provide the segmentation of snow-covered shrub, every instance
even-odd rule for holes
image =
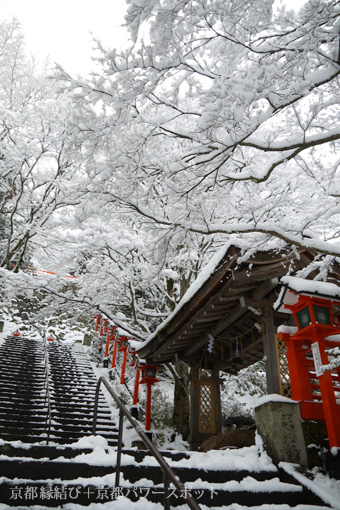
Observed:
[[[152,393],[151,413],[152,417],[152,427],[155,429],[163,429],[167,427],[173,428],[173,403],[169,396],[158,387],[154,387]]]

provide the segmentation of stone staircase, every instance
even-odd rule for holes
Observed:
[[[0,446],[0,476],[2,480],[0,487],[0,501],[9,507],[22,508],[33,506],[40,509],[70,504],[78,504],[77,508],[86,507],[94,503],[101,504],[108,503],[110,508],[119,508],[124,498],[130,501],[129,507],[134,508],[134,502],[144,501],[147,509],[148,502],[159,503],[156,508],[163,509],[164,491],[162,471],[151,456],[142,451],[132,450],[125,450],[123,454],[120,488],[115,488],[115,449],[107,447],[80,448],[74,445],[34,446],[27,449],[21,445],[7,443]],[[224,455],[225,469],[214,469],[211,454],[210,458],[204,453],[162,452],[165,457],[200,506],[225,509],[234,504],[256,509],[264,505],[286,505],[285,509],[308,505],[308,510],[319,510],[328,506],[292,479],[282,481],[282,474],[273,466],[252,468],[235,469],[233,453],[226,451]],[[184,497],[170,487],[169,500],[171,508],[179,506],[186,509]]]
[[[50,431],[48,429],[49,415],[48,410],[47,385],[45,365],[44,346],[42,341],[19,337],[8,337],[0,349],[1,370],[0,375],[0,438],[11,441],[18,440],[31,443],[47,441],[60,444],[73,442],[84,436],[91,435],[96,379],[90,363],[81,347],[73,344],[62,344],[56,341],[48,342],[48,380],[51,423]],[[117,430],[111,419],[111,412],[103,395],[100,394],[97,433],[105,437],[112,446],[116,444]]]
[[[50,405],[52,419],[48,445],[46,387],[43,345],[41,341],[24,338],[9,337],[0,348],[1,371],[0,376],[0,508],[22,508],[33,507],[41,509],[52,507],[87,507],[93,503],[102,504],[107,508],[120,510],[125,499],[131,502],[123,508],[134,508],[134,501],[139,509],[144,500],[146,509],[152,502],[158,505],[151,510],[163,508],[164,490],[162,471],[153,457],[144,450],[123,450],[121,469],[120,486],[115,489],[116,445],[117,432],[110,418],[111,412],[103,396],[100,397],[97,430],[98,436],[91,436],[91,429],[96,378],[81,346],[61,344],[55,341],[48,344]],[[292,508],[307,504],[309,510],[327,508],[325,504],[293,478],[285,474],[268,461],[262,461],[253,447],[237,451],[229,450],[222,452],[161,452],[200,506],[225,509],[234,503],[255,509],[263,505],[287,505]],[[184,495],[170,488],[168,503],[173,507],[185,505]]]

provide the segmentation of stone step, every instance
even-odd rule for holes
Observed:
[[[28,447],[23,447],[16,445],[18,444],[7,442],[9,443],[0,444],[0,455],[4,455],[9,458],[14,457],[21,458],[48,459],[55,459],[62,457],[70,459],[82,454],[87,454],[93,452],[93,448],[82,448],[74,446],[70,447],[62,445],[56,445],[50,446],[33,444]]]
[[[36,361],[36,358],[31,360],[27,360],[27,362],[20,360],[11,360],[7,356],[5,352],[1,358],[6,357],[6,359],[2,359],[2,363],[3,372],[12,373],[14,374],[19,372],[23,372],[28,374],[32,374],[34,368],[34,375],[38,371],[42,372],[44,369],[44,365],[43,361]]]
[[[184,467],[176,466],[173,469],[178,477],[183,481],[188,482],[193,482],[196,480],[202,480],[206,482],[220,484],[231,481],[239,482],[248,477],[258,481],[272,480],[278,478],[278,471],[261,471],[255,472],[243,469],[237,471],[232,469],[218,470],[212,470],[201,468]],[[144,478],[151,479],[154,485],[162,484],[163,476],[162,471],[158,465],[138,464],[127,464],[128,460],[124,456],[124,464],[121,468],[125,481],[127,481],[132,485],[136,484],[140,480]]]
[[[66,411],[73,412],[71,411],[79,412],[83,410],[85,411],[89,411],[93,413],[94,407],[93,401],[77,401],[73,400],[66,403],[61,400],[55,399],[51,396],[51,408],[52,408],[60,412]],[[100,405],[101,409],[103,410],[107,409],[108,413],[110,412],[105,402],[101,402]]]
[[[56,397],[61,398],[65,395],[68,398],[89,400],[90,399],[94,401],[95,397],[95,392],[85,388],[80,387],[76,387],[74,392],[67,387],[64,388],[60,387],[57,388],[52,385],[50,387],[50,392],[56,396]],[[103,394],[99,394],[99,400],[103,400],[104,398]]]
[[[66,384],[65,381],[67,381],[67,386],[68,384],[71,388],[73,384],[74,385],[84,386],[87,387],[95,389],[97,381],[96,378],[91,379],[91,378],[86,376],[81,378],[77,377],[72,378],[68,377],[63,377],[57,378],[53,376],[53,373],[51,377],[50,375],[50,380],[53,385],[57,387],[62,386]]]
[[[15,406],[28,405],[34,404],[41,403],[45,400],[43,395],[38,396],[28,396],[30,395],[24,396],[19,396],[12,394],[5,394],[1,395],[1,402],[2,404],[11,403],[17,405]]]
[[[12,420],[16,416],[18,416],[25,420],[35,416],[39,417],[46,414],[47,410],[47,405],[43,406],[37,407],[35,409],[31,409],[31,407],[27,407],[22,410],[21,408],[18,413],[18,406],[5,408],[6,407],[0,407],[0,418],[5,419],[10,416]]]
[[[72,437],[80,437],[90,435],[92,434],[92,422],[83,422],[76,425],[72,425],[52,423],[51,429],[56,437],[65,437],[68,435],[72,435]],[[15,424],[15,427],[13,421],[9,421],[8,425],[4,425],[1,429],[1,434],[12,434],[19,435],[28,431],[33,431],[39,435],[46,427],[45,423],[28,422]],[[113,426],[109,428],[105,427],[105,432],[109,437],[117,435],[117,429]],[[104,430],[102,426],[100,430]]]
[[[86,478],[93,476],[103,476],[114,472],[115,468],[111,466],[92,466],[85,463],[71,462],[69,460],[63,462],[52,460],[35,460],[17,459],[14,463],[12,459],[0,460],[0,473],[5,474],[6,478],[13,479],[15,478],[24,479],[29,477],[32,480],[58,479],[67,480],[74,480],[79,477]],[[62,457],[62,450],[60,452],[59,458]]]
[[[2,350],[0,347],[0,355],[5,356],[4,361],[11,360],[15,361],[17,359],[22,359],[23,361],[28,360],[26,361],[31,361],[35,364],[43,360],[45,356],[41,349],[32,349],[28,346],[23,348],[22,346],[13,347],[5,345],[3,345]]]
[[[19,367],[13,367],[13,364],[9,363],[5,366],[1,361],[1,371],[2,377],[10,379],[28,380],[29,381],[44,378],[45,369],[40,366],[36,367],[32,370],[31,364],[29,368],[23,366]]]
[[[59,412],[73,412],[71,411],[78,412],[89,412],[93,414],[94,406],[94,401],[82,401],[64,402],[61,400],[58,401],[53,399],[51,403],[51,407]],[[111,414],[110,410],[105,402],[101,402],[99,406],[102,412],[106,412],[107,414]]]
[[[68,417],[79,418],[93,418],[93,407],[82,408],[76,407],[61,407],[57,408],[52,408],[51,410],[52,416],[58,417],[64,417],[66,420]],[[107,408],[98,407],[98,417],[106,418],[111,419],[111,411]]]
[[[20,412],[26,413],[32,411],[34,414],[35,410],[37,413],[46,407],[43,400],[38,402],[34,401],[34,402],[25,403],[21,403],[20,406]],[[11,412],[11,410],[17,411],[19,408],[18,404],[16,402],[10,401],[6,402],[2,401],[0,403],[0,411],[2,414],[7,412]]]
[[[7,389],[15,388],[19,386],[24,386],[25,388],[29,387],[30,388],[36,389],[43,388],[44,386],[45,379],[44,378],[36,379],[21,379],[17,378],[13,379],[9,379],[8,377],[0,376],[0,388],[9,388]]]
[[[8,419],[4,419],[0,417],[0,433],[7,433],[7,431],[12,432],[12,430],[18,431],[18,433],[23,433],[28,430],[37,430],[39,429],[44,430],[46,426],[45,424],[47,416],[46,412],[45,416],[41,416],[39,420],[32,421],[26,420],[25,421],[21,420]]]
[[[5,426],[9,422],[13,422],[25,424],[28,423],[39,423],[44,422],[48,412],[40,413],[36,413],[24,414],[16,412],[8,413],[0,413],[0,426]],[[74,425],[76,426],[82,423],[92,423],[92,416],[85,416],[79,413],[78,418],[71,414],[67,416],[59,415],[55,412],[51,412],[51,417],[54,422],[60,425]],[[105,419],[98,414],[97,427],[105,427],[103,426],[112,427],[115,422],[110,419]]]
[[[0,355],[3,359],[4,365],[9,365],[7,364],[12,363],[14,367],[19,368],[24,365],[28,368],[30,366],[40,366],[38,365],[44,366],[45,361],[45,357],[43,352],[34,351],[30,350],[22,350],[18,349],[17,351],[10,351],[6,348],[7,349],[0,350]]]
[[[29,428],[21,429],[13,427],[6,427],[0,430],[0,437],[5,441],[15,441],[19,440],[28,443],[34,443],[46,440],[48,430],[41,427]],[[52,442],[65,443],[72,443],[83,437],[90,436],[92,435],[92,431],[79,428],[71,431],[67,431],[60,429],[56,429],[52,427],[50,431],[50,439]],[[104,430],[102,434],[97,435],[104,435],[105,431],[105,439],[115,445],[118,438],[118,433],[115,429],[111,431]]]
[[[38,398],[42,395],[45,394],[46,390],[42,387],[38,388],[29,388],[26,386],[21,386],[8,388],[0,386],[0,399],[2,396],[7,397],[15,396],[18,398],[34,398],[36,395]]]
[[[1,439],[6,442],[15,442],[20,441],[23,443],[27,443],[31,444],[38,443],[45,443],[47,438],[47,433],[43,433],[39,430],[30,430],[29,434],[21,435],[14,432],[9,433],[1,431],[0,436]],[[92,436],[92,434],[73,434],[65,433],[63,434],[59,433],[57,434],[51,434],[49,442],[53,444],[54,443],[62,445],[66,444],[68,445],[77,442],[80,438]],[[117,446],[117,437],[113,434],[110,436],[105,438],[109,446]],[[100,436],[104,437],[103,435]]]

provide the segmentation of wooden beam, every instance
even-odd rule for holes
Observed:
[[[273,296],[267,299],[261,299],[255,300],[251,298],[245,298],[246,305],[249,307],[259,308],[272,307],[274,303],[277,300],[277,296]]]
[[[244,301],[244,306],[240,305],[236,306],[230,314],[224,319],[220,321],[215,327],[211,333],[213,336],[218,334],[225,329],[247,312],[248,308]],[[276,278],[264,282],[258,286],[256,290],[252,293],[251,298],[255,300],[260,299],[276,287],[278,283],[278,279]]]
[[[244,283],[256,281],[267,280],[274,277],[280,277],[286,274],[288,268],[289,262],[282,260],[273,264],[268,264],[261,266],[256,266],[252,269],[240,270],[232,270],[232,277],[234,281],[240,283]]]
[[[225,318],[220,320],[212,329],[209,333],[213,336],[216,336],[231,325],[246,313],[248,312],[248,308],[245,302],[243,307],[241,303],[233,308],[231,312]],[[274,278],[260,284],[255,291],[254,290],[250,298],[256,300],[262,298],[277,286],[278,282],[278,278]],[[208,334],[203,336],[201,340],[197,342],[188,349],[185,353],[186,356],[189,356],[199,349],[209,341]]]
[[[217,299],[225,292],[229,285],[234,284],[230,278],[221,289],[213,296],[208,300],[208,302],[193,315],[188,322],[185,323],[173,336],[173,338],[177,338],[184,335],[189,334],[190,330],[190,325],[194,324],[195,322],[199,322],[200,317],[203,315],[206,317],[209,317],[211,308],[215,301]],[[162,343],[160,338],[155,347],[155,351],[157,351],[157,359],[160,359],[162,352],[166,351],[168,342],[165,342],[162,346],[158,343]],[[141,350],[141,356],[146,357],[145,353]],[[208,341],[209,339],[205,340]]]

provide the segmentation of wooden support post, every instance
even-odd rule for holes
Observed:
[[[273,310],[269,307],[264,307],[265,329],[263,336],[264,350],[266,360],[265,365],[266,369],[267,389],[267,394],[280,394],[280,378],[277,357],[275,331],[273,319]]]
[[[189,435],[190,446],[192,450],[197,450],[200,443],[199,438],[198,424],[199,408],[199,382],[198,384],[199,376],[199,369],[196,367],[192,367],[190,373],[190,437]]]
[[[201,443],[206,439],[221,432],[222,428],[222,415],[221,408],[219,371],[218,368],[214,368],[211,376],[205,376],[200,379],[200,372],[198,368],[192,368],[190,375],[190,437],[189,439],[191,448],[196,451]]]
[[[222,413],[221,404],[220,381],[219,372],[218,368],[214,367],[213,368],[212,373],[212,377],[214,390],[215,422],[216,435],[217,434],[222,432]]]

